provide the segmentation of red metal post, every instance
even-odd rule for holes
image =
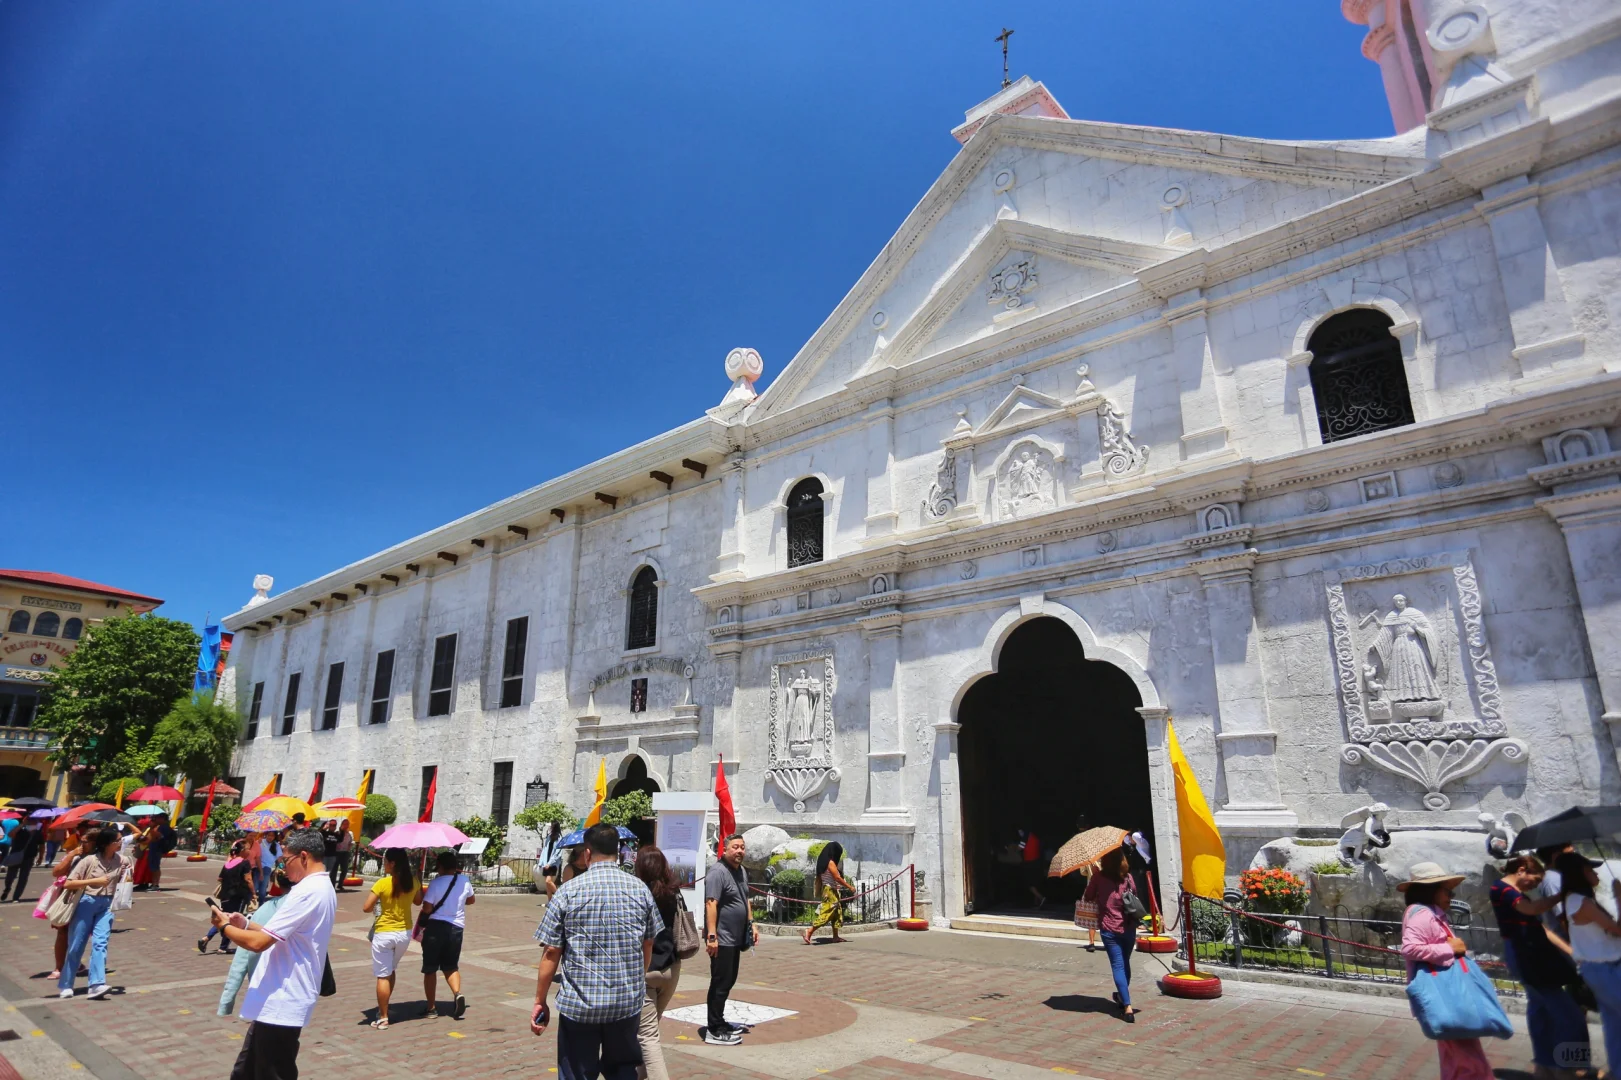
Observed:
[[[1197,977],[1196,958],[1196,940],[1191,913],[1192,909],[1190,894],[1183,888],[1180,899],[1181,912],[1184,934],[1184,948],[1187,957],[1189,974]]]
[[[909,864],[908,869],[910,897],[909,898],[909,917],[914,919],[916,918],[915,881],[915,864]]]

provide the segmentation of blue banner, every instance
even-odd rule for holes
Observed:
[[[194,691],[211,690],[216,687],[216,670],[220,657],[222,641],[221,627],[217,624],[208,624],[203,631],[203,638],[194,679]]]

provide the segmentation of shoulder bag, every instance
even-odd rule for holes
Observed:
[[[1121,908],[1126,926],[1131,927],[1137,926],[1147,913],[1147,909],[1137,894],[1133,884],[1122,892],[1121,899]]]
[[[1426,1037],[1433,1040],[1454,1040],[1489,1037],[1506,1039],[1513,1035],[1512,1026],[1499,1001],[1494,987],[1474,959],[1466,955],[1457,957],[1452,965],[1445,968],[1420,965],[1407,985],[1407,994],[1412,1012]]]
[[[702,939],[696,927],[694,917],[685,905],[683,897],[677,894],[677,909],[673,921],[673,932],[677,959],[685,960],[695,956],[702,946]]]
[[[83,894],[83,890],[67,890],[63,888],[51,904],[46,916],[50,926],[59,929],[68,925]]]

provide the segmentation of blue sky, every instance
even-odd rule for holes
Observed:
[[[1376,71],[1332,0],[1265,0],[1256,4],[1051,2],[588,4],[374,0],[204,3],[197,0],[9,0],[0,6],[0,312],[11,487],[0,565],[68,573],[167,598],[163,614],[195,622],[239,608],[257,571],[274,574],[280,591],[694,417],[725,394],[722,357],[735,344],[758,347],[774,377],[842,296],[958,149],[947,131],[1000,84],[999,27],[1012,24],[1012,73],[1042,78],[1074,117],[1282,138],[1380,137],[1392,133]]]

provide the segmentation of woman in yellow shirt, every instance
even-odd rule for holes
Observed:
[[[422,903],[423,891],[413,872],[407,850],[400,848],[389,848],[384,854],[384,868],[389,872],[373,886],[364,902],[363,911],[369,913],[377,910],[372,937],[372,963],[376,980],[377,1016],[369,1026],[380,1030],[389,1027],[388,1009],[398,966],[410,945],[413,920],[412,907]]]

